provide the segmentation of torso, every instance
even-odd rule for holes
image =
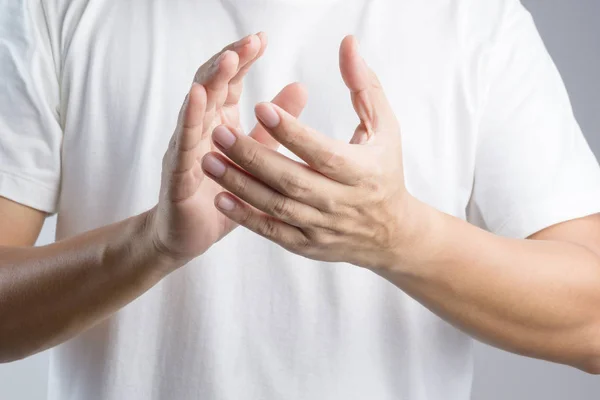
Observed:
[[[252,105],[269,99],[288,83],[300,80],[309,90],[309,102],[301,120],[331,136],[348,142],[358,122],[338,70],[338,45],[345,34],[352,33],[358,37],[363,55],[378,74],[401,123],[407,188],[414,196],[443,211],[463,219],[472,187],[479,98],[471,45],[465,45],[461,2],[401,0],[255,1],[75,0],[48,2],[57,11],[53,41],[61,56],[61,116],[64,129],[61,195],[57,236],[62,238],[131,216],[154,206],[159,192],[161,159],[174,128],[178,111],[197,68],[223,46],[246,34],[263,30],[270,36],[267,52],[247,77],[241,105],[243,126],[248,130],[254,125]],[[50,386],[51,399],[351,399],[468,400],[471,377],[471,340],[386,281],[365,270],[344,263],[330,264],[301,258],[241,228],[106,321],[53,350]]]

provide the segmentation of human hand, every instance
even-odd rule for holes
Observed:
[[[266,45],[266,37],[262,32],[245,38],[226,47],[200,67],[179,114],[178,123],[164,157],[159,202],[148,214],[148,230],[154,246],[160,253],[178,261],[183,262],[201,254],[238,225],[215,210],[213,199],[222,189],[213,181],[205,179],[200,164],[202,157],[210,151],[217,151],[210,139],[210,133],[216,125],[225,124],[240,132],[240,123],[238,102],[242,92],[243,79],[251,66],[264,52]],[[299,114],[306,103],[306,96],[302,87],[296,84],[285,87],[272,101],[295,116]],[[278,143],[258,124],[246,138],[272,150],[277,148]]]
[[[276,105],[265,103],[256,106],[256,115],[262,125],[275,139],[307,163],[294,161],[260,143],[247,138],[225,125],[217,127],[213,133],[213,140],[217,146],[231,161],[214,151],[204,157],[202,164],[206,175],[232,193],[220,193],[214,201],[222,213],[232,220],[298,254],[323,261],[343,261],[369,268],[378,269],[388,265],[413,238],[413,210],[418,202],[407,192],[404,182],[400,128],[392,109],[377,78],[359,55],[355,39],[347,36],[342,43],[340,50],[340,67],[343,79],[350,90],[354,108],[361,121],[349,143],[340,142],[303,125],[294,117]]]

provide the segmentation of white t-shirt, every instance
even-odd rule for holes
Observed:
[[[241,104],[245,129],[254,125],[253,104],[270,99],[286,84],[298,80],[307,86],[310,98],[302,121],[333,137],[349,141],[357,121],[338,69],[338,46],[345,33],[357,34],[363,54],[379,76],[401,123],[407,188],[414,196],[442,211],[473,222],[501,235],[523,238],[550,225],[600,211],[600,169],[573,116],[565,88],[527,12],[517,0],[152,0],[0,0],[0,195],[41,210],[58,213],[58,240],[146,211],[157,202],[162,157],[175,125],[178,111],[197,68],[224,45],[250,33],[264,29],[271,39],[267,52],[247,77]],[[468,400],[472,378],[472,339],[432,313],[392,284],[369,271],[348,264],[318,262],[295,255],[240,227],[197,259],[171,275],[106,321],[52,350],[49,387],[51,400],[194,399]]]

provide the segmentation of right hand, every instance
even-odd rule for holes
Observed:
[[[205,252],[209,247],[235,228],[235,224],[214,207],[214,197],[224,189],[210,179],[206,179],[200,164],[203,156],[210,151],[218,151],[211,140],[212,130],[223,123],[240,130],[238,102],[241,96],[243,79],[251,66],[264,52],[266,45],[266,34],[261,33],[244,38],[226,47],[200,67],[179,114],[178,123],[163,160],[160,196],[157,206],[149,211],[148,227],[154,247],[160,253],[180,262],[185,262]],[[286,86],[272,101],[297,117],[306,105],[306,93],[298,83]],[[267,133],[261,125],[257,123],[249,136],[275,150],[279,144]]]

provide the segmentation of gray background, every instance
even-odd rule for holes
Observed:
[[[522,0],[532,13],[549,50],[560,70],[570,94],[575,113],[597,157],[600,157],[600,40],[600,27],[597,23],[600,16],[600,0]],[[600,400],[600,377],[591,376],[570,368],[521,357],[478,344],[476,348],[476,373],[473,395],[473,400],[565,400]],[[46,398],[48,353],[42,353],[25,360],[0,366],[0,400],[36,400]],[[54,219],[47,222],[40,238],[40,243],[49,243],[54,237]]]

